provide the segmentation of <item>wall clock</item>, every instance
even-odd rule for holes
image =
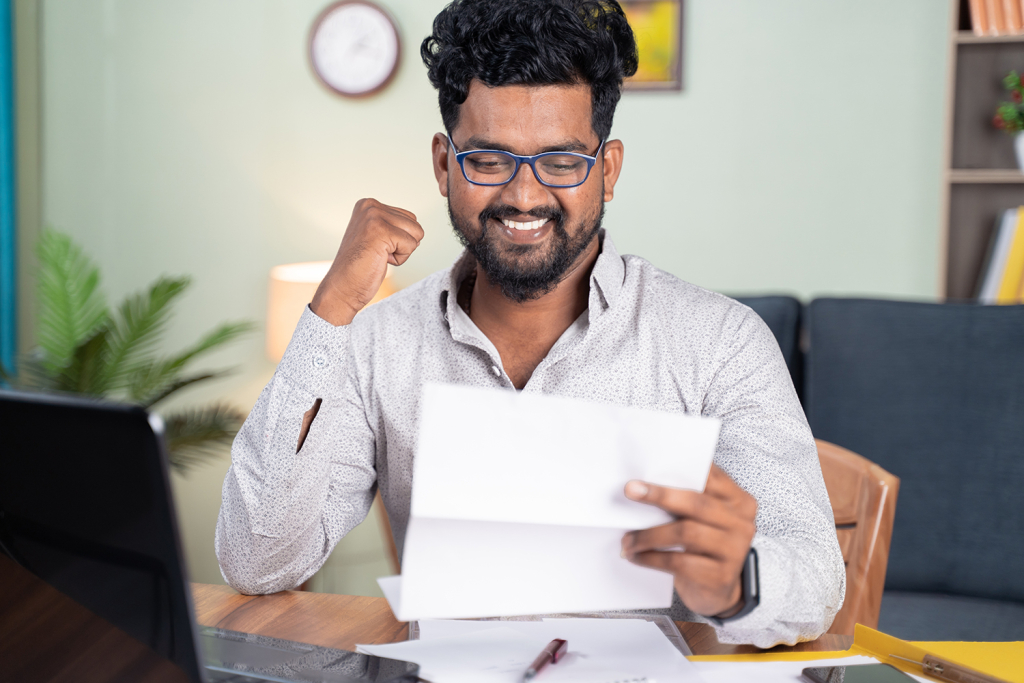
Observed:
[[[327,7],[315,20],[310,34],[309,50],[312,67],[319,79],[331,90],[348,97],[360,97],[376,93],[387,85],[396,73],[400,57],[400,37],[395,23],[385,9],[368,0],[342,0]]]

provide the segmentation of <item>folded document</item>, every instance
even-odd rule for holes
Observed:
[[[358,645],[357,649],[364,653],[416,662],[421,666],[420,678],[438,683],[520,683],[524,672],[545,645],[555,638],[568,640],[568,652],[558,663],[549,665],[537,679],[554,683],[686,683],[700,680],[695,668],[665,637],[654,623],[637,619],[546,619],[542,621],[469,621],[431,620],[419,622],[420,640],[383,645]]]
[[[718,420],[522,392],[427,384],[423,395],[409,524],[404,547],[400,590],[391,590],[391,605],[399,619],[454,618],[661,608],[671,606],[672,576],[635,565],[619,556],[623,532],[671,522],[671,516],[657,508],[628,500],[623,493],[624,484],[633,478],[683,489],[704,490],[720,427]]]

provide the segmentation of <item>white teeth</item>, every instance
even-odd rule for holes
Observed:
[[[548,219],[540,219],[529,222],[519,222],[506,219],[502,219],[502,221],[505,226],[516,230],[525,231],[537,230],[546,223]]]

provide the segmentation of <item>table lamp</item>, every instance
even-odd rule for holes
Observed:
[[[304,308],[312,299],[320,283],[330,268],[331,260],[280,265],[271,268],[268,292],[268,306],[266,330],[266,355],[271,360],[277,363],[281,360]],[[389,271],[376,295],[368,305],[375,303],[396,291],[391,280]]]

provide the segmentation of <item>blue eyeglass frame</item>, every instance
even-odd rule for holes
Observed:
[[[526,163],[530,166],[536,180],[544,186],[559,189],[565,189],[577,187],[586,182],[592,169],[601,153],[606,140],[602,140],[594,156],[571,152],[562,152],[558,151],[541,153],[536,155],[528,156],[517,155],[503,150],[472,150],[459,152],[449,134],[445,134],[452,149],[456,151],[455,158],[463,173],[464,178],[471,184],[490,187],[505,185],[512,181],[518,173],[522,164]],[[464,161],[467,156],[476,153],[492,153],[501,154],[512,158],[516,164],[513,172],[507,180],[499,183],[482,183],[469,179],[464,166]],[[545,182],[538,173],[534,162],[543,157],[556,155],[563,156],[567,155],[577,157],[587,161],[587,171],[584,179],[577,183],[570,185],[556,185]]]

